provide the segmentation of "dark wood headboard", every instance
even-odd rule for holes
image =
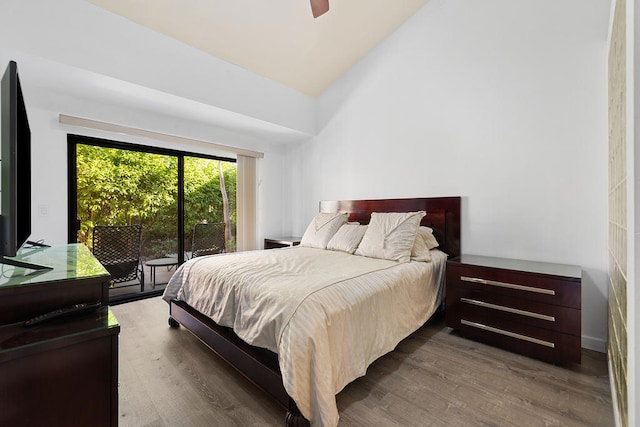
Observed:
[[[356,221],[362,224],[369,224],[371,212],[411,212],[423,210],[428,214],[421,220],[421,225],[434,229],[434,234],[440,245],[439,249],[448,254],[452,258],[460,255],[461,248],[460,239],[460,226],[461,220],[460,197],[440,197],[438,198],[417,198],[395,199],[363,200],[320,201],[320,212],[349,212],[349,221]]]

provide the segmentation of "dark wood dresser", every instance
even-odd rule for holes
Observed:
[[[108,307],[108,289],[110,276],[84,245],[74,244],[35,249],[23,249],[16,258],[26,262],[54,267],[50,270],[35,271],[0,264],[0,292],[0,426],[68,425],[116,426],[118,422],[118,339],[120,326]],[[56,320],[29,327],[24,327],[24,321],[37,315],[76,304],[102,302],[101,309],[89,313]]]
[[[447,261],[446,282],[446,325],[457,330],[464,336],[552,363],[581,363],[581,268],[577,266],[471,255],[463,255]]]

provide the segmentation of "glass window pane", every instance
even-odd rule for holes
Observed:
[[[137,224],[142,226],[140,253],[140,259],[143,264],[148,260],[175,256],[177,263],[178,243],[177,211],[178,183],[177,157],[129,150],[77,144],[76,149],[77,197],[77,219],[81,222],[76,240],[92,249],[92,230],[97,225],[119,226]],[[110,295],[119,295],[152,290],[152,278],[147,266],[143,287],[133,282],[115,283]],[[156,273],[169,269],[156,267]],[[157,283],[166,283],[167,278],[164,278]]]
[[[236,163],[219,160],[194,157],[184,157],[184,213],[185,259],[204,254],[235,251],[236,219]],[[210,226],[196,226],[205,223]]]

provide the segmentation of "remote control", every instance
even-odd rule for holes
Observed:
[[[77,304],[36,316],[24,322],[24,326],[32,326],[65,317],[87,313],[97,310],[101,305],[101,303],[87,303]]]

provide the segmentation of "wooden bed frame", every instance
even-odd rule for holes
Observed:
[[[302,416],[295,403],[289,396],[284,387],[279,367],[277,354],[268,350],[249,345],[243,341],[229,328],[218,325],[211,319],[182,301],[171,300],[169,324],[173,328],[182,325],[252,382],[267,393],[287,411],[286,426],[308,426],[309,422]],[[371,212],[410,212],[422,210],[428,212],[420,224],[432,228],[442,250],[452,257],[460,256],[460,197],[389,199],[375,200],[333,201],[320,201],[320,212],[349,212],[349,221],[356,221],[362,224],[368,224]]]

